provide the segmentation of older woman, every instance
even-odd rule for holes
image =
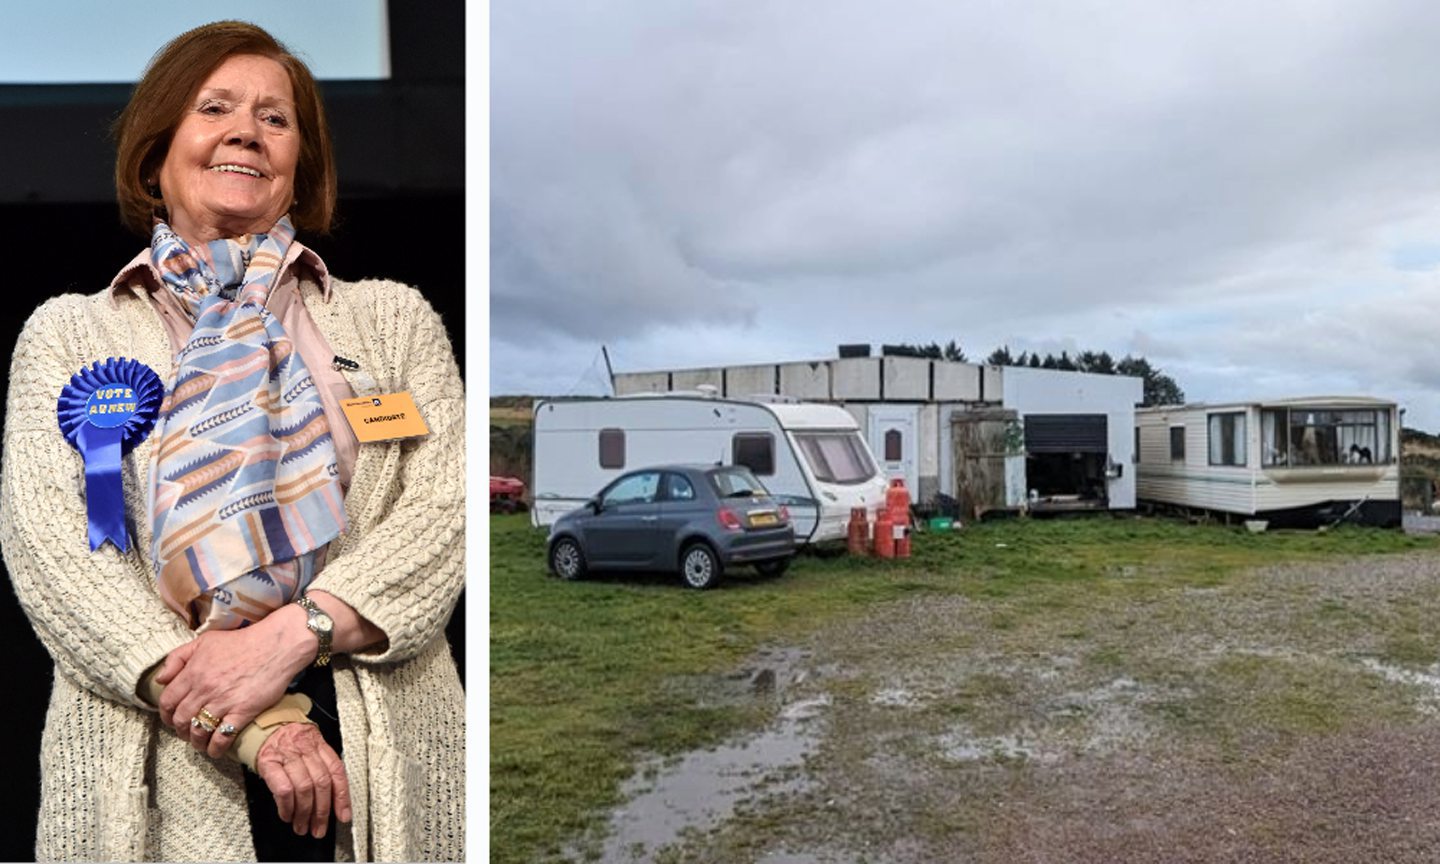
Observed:
[[[0,544],[20,600],[56,665],[42,748],[42,796],[36,858],[200,860],[454,860],[464,856],[463,692],[442,630],[463,584],[463,391],[442,324],[417,291],[391,282],[336,280],[294,232],[328,230],[336,195],[331,149],[317,86],[307,68],[267,33],[250,24],[223,21],[183,34],[157,53],[117,124],[116,186],[124,223],[151,240],[104,291],[46,301],[25,325],[12,362],[0,480]],[[421,427],[395,426],[396,415],[419,412]],[[415,245],[397,219],[396,244]]]

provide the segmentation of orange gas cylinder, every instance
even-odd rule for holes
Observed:
[[[910,520],[910,496],[902,478],[892,478],[886,494],[886,506],[893,524],[908,527]]]
[[[888,512],[884,507],[877,511],[874,523],[874,549],[875,555],[881,558],[893,558],[895,554],[895,548],[893,532],[893,525]]]
[[[847,549],[850,554],[863,556],[869,553],[869,536],[870,528],[867,509],[862,506],[852,508],[850,519],[848,524]]]

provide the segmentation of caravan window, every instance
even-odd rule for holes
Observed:
[[[732,464],[748,467],[756,475],[769,476],[774,474],[774,437],[768,433],[737,433],[732,440]]]
[[[1245,435],[1245,416],[1243,412],[1208,414],[1208,441],[1209,464],[1217,466],[1244,466],[1247,462]]]
[[[1185,430],[1183,426],[1169,427],[1170,455],[1171,461],[1178,461],[1183,462],[1185,459]]]
[[[1268,409],[1262,411],[1262,465],[1267,467],[1286,466],[1291,464],[1288,433],[1289,415],[1288,409]]]
[[[1315,408],[1266,409],[1262,413],[1262,440],[1264,444],[1264,464],[1268,466],[1300,466],[1391,463],[1395,457],[1391,450],[1390,417],[1388,410],[1327,410]]]
[[[798,432],[793,434],[806,461],[818,481],[842,484],[858,484],[869,480],[875,476],[876,469],[857,433],[853,431],[838,432]]]
[[[600,429],[599,436],[599,462],[601,468],[610,469],[622,469],[625,465],[625,435],[622,429]]]

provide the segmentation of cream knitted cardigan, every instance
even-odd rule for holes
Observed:
[[[61,388],[83,365],[115,355],[137,359],[169,381],[172,371],[170,343],[139,282],[113,293],[55,297],[35,311],[20,336],[12,362],[0,473],[0,548],[22,605],[56,665],[42,745],[42,787],[36,853],[38,860],[254,860],[240,767],[200,755],[167,730],[135,693],[143,671],[194,636],[159,600],[149,559],[151,532],[145,496],[152,442],[143,442],[122,461],[131,550],[123,555],[109,544],[92,554],[87,545],[82,460],[59,433],[54,407]],[[334,677],[355,819],[336,834],[339,860],[458,860],[464,857],[464,698],[443,630],[463,584],[464,491],[463,390],[442,322],[416,290],[390,282],[333,283],[329,300],[306,278],[297,286],[312,318],[337,354],[360,362],[362,377],[351,379],[358,395],[408,388],[432,431],[428,439],[361,446],[345,502],[351,528],[330,547],[329,562],[312,587],[337,595],[387,634],[383,653],[335,658]]]

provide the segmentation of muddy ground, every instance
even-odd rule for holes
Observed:
[[[1127,567],[1097,584],[1052,583],[994,596],[917,596],[815,634],[802,644],[772,646],[723,678],[675,683],[703,702],[759,700],[774,707],[774,722],[763,731],[708,751],[645,765],[627,787],[631,802],[612,815],[606,834],[576,842],[575,860],[792,864],[954,862],[1269,862],[1440,861],[1440,637],[1440,557],[1412,555],[1280,567],[1222,579],[1177,583]]]

